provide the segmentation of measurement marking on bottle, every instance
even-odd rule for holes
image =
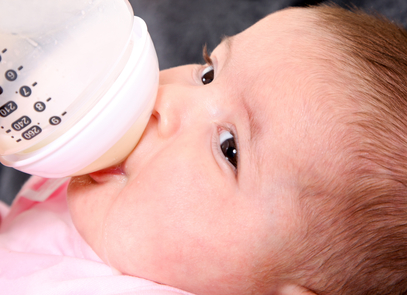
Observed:
[[[25,97],[29,97],[31,94],[32,93],[30,88],[27,86],[22,86],[19,91],[22,96]]]
[[[20,66],[18,69],[20,72],[23,68],[23,66]]]
[[[22,137],[27,140],[30,140],[42,132],[42,129],[38,126],[34,125],[36,126],[33,126],[22,134]]]
[[[16,142],[18,142],[22,141],[21,137],[20,139],[16,140]]]
[[[5,53],[7,50],[7,48],[6,48],[2,50],[2,53]]]
[[[31,120],[28,116],[23,116],[11,124],[11,127],[16,131],[20,131],[29,125],[30,125],[32,121]]]
[[[43,112],[46,108],[46,107],[45,103],[38,101],[40,102],[36,102],[34,105],[34,107],[35,111],[39,112]]]
[[[8,133],[12,132],[11,131],[11,129],[9,129],[5,132]]]
[[[37,84],[37,82],[34,82],[32,85],[34,88]]]
[[[60,115],[63,116],[67,114],[67,112],[65,112]]]
[[[0,116],[2,117],[6,117],[12,113],[18,108],[17,104],[13,101],[10,101],[0,107]]]
[[[8,70],[7,72],[6,70],[5,77],[8,81],[15,81],[17,78],[17,73],[13,70]]]
[[[55,126],[56,125],[60,124],[62,120],[61,119],[61,118],[57,116],[54,116],[50,118],[49,121],[50,124]]]
[[[52,98],[51,97],[46,100],[48,103]]]

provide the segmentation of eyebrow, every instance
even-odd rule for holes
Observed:
[[[254,100],[249,100],[244,98],[242,101],[243,106],[247,114],[249,121],[249,125],[250,135],[249,139],[250,141],[254,140],[261,135],[262,131],[263,131],[262,125],[258,119],[257,118],[255,109],[251,103],[250,102]]]
[[[233,38],[233,36],[231,36],[223,35],[222,39],[220,44],[225,44],[226,48],[227,46],[229,51],[230,50]]]
[[[228,61],[230,57],[232,49],[233,40],[233,36],[230,36],[224,35],[219,45],[224,45],[226,49],[226,58],[224,63],[226,64]]]

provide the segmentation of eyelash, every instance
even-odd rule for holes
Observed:
[[[214,71],[213,62],[209,54],[208,53],[207,46],[205,43],[205,45],[202,52],[204,61],[205,61],[207,66],[202,70],[200,77],[200,79],[203,85],[206,85],[210,83],[214,80]]]
[[[209,53],[208,52],[207,45],[205,44],[202,51],[203,58],[206,64],[211,65],[213,65],[213,62],[211,58]]]

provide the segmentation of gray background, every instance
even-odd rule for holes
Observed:
[[[210,50],[216,47],[223,35],[233,35],[243,30],[268,14],[280,9],[291,6],[304,6],[327,1],[284,0],[159,0],[130,0],[135,13],[146,21],[151,36],[155,45],[161,69],[188,63],[202,63],[202,48],[205,43]],[[344,7],[357,6],[369,12],[378,12],[395,21],[407,27],[407,0],[338,0],[332,1]],[[0,199],[10,204],[16,193],[29,175],[17,171],[0,165]]]

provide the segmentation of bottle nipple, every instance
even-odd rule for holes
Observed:
[[[87,174],[96,171],[104,169],[118,164],[122,162],[132,151],[136,146],[141,137],[151,115],[151,111],[147,109],[125,134],[122,137],[119,141],[115,144],[105,153],[95,161],[86,167],[79,171],[71,175],[72,176]]]

